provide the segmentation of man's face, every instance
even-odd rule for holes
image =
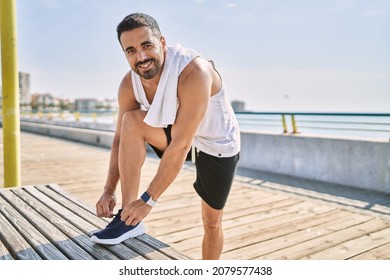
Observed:
[[[121,44],[131,68],[140,76],[145,79],[153,79],[157,74],[161,72],[164,59],[165,40],[163,37],[157,38],[153,33],[149,27],[140,27],[133,30],[123,32],[120,37]]]

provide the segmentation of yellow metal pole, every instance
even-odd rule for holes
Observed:
[[[117,116],[116,112],[113,112],[114,125],[115,123],[116,125],[117,120]]]
[[[20,135],[19,104],[19,86],[17,64],[17,51],[16,18],[16,5],[15,0],[1,0],[0,5],[1,31],[1,51],[2,73],[2,97],[3,107],[2,111],[3,115],[3,138],[4,160],[4,187],[10,187],[21,185]]]
[[[78,111],[74,113],[75,120],[76,122],[80,121],[80,114]]]
[[[291,118],[293,130],[292,133],[294,134],[298,133],[298,131],[294,115],[291,115]]]
[[[288,131],[286,122],[285,117],[284,113],[283,115],[282,113],[282,119],[283,129],[283,133],[287,133]]]

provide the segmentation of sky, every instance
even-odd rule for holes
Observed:
[[[256,111],[325,112],[390,112],[390,1],[385,0],[187,0],[133,0],[17,0],[18,59],[19,71],[31,73],[31,92],[50,93],[61,98],[116,98],[119,83],[129,67],[116,37],[116,25],[128,14],[135,12],[147,13],[157,20],[168,45],[180,44],[195,49],[206,58],[214,61],[227,87],[230,100],[240,100],[245,102],[247,110]]]

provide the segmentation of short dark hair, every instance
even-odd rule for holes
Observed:
[[[161,32],[158,24],[156,20],[152,17],[148,15],[141,13],[132,13],[124,18],[118,25],[117,28],[117,36],[120,43],[120,37],[123,32],[132,30],[136,28],[145,26],[150,28],[156,37],[160,38],[161,36]]]

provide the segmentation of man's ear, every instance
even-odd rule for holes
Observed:
[[[160,41],[163,47],[165,48],[166,46],[166,41],[164,36],[161,36],[160,39]]]

